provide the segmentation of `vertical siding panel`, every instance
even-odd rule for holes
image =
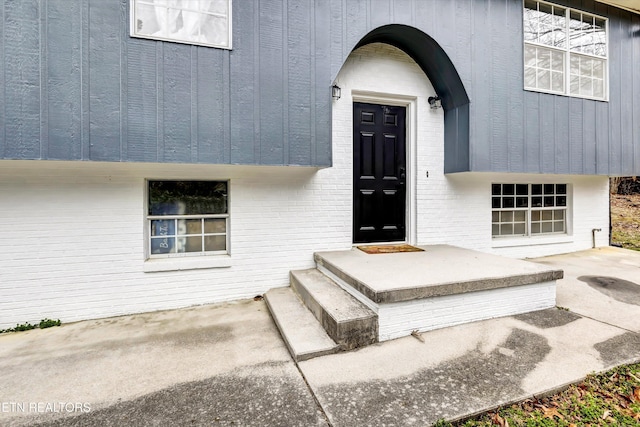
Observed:
[[[633,123],[633,138],[632,142],[634,151],[633,155],[634,161],[634,175],[640,173],[640,119],[638,119],[640,116],[640,15],[634,14],[632,20],[632,28],[634,32],[632,35],[632,56],[630,57],[633,76],[630,82],[632,86],[632,95],[631,115]]]
[[[82,14],[81,1],[51,0],[47,3],[47,14],[48,18],[46,44],[46,60],[48,72],[48,150],[44,153],[45,157],[52,159],[81,159],[81,135],[81,36]]]
[[[456,0],[455,18],[457,30],[455,32],[455,39],[454,48],[450,54],[450,58],[454,64],[460,75],[463,84],[469,93],[472,86],[472,81],[470,77],[473,68],[472,57],[472,44],[470,43],[473,26],[472,4],[473,0]]]
[[[436,0],[437,4],[435,12],[435,25],[433,37],[447,54],[455,48],[454,37],[457,30],[455,16],[455,1],[449,0]],[[487,33],[484,32],[485,28],[481,28],[483,34],[488,35],[479,42],[488,44],[490,38]],[[489,5],[486,9],[490,16],[492,5],[490,0]],[[487,45],[484,47],[488,48],[491,47]]]
[[[583,173],[588,174],[597,174],[598,150],[596,132],[597,126],[596,103],[589,101],[576,99],[576,101],[581,103],[583,111],[582,120],[580,124],[582,128],[583,136],[583,143],[584,169]]]
[[[601,174],[605,175],[609,173],[610,140],[610,128],[608,120],[611,116],[609,105],[609,103],[597,102],[595,105],[596,129],[595,127],[596,157],[596,174]]]
[[[524,91],[524,124],[525,146],[525,167],[527,172],[535,173],[541,171],[540,142],[541,144],[540,129],[540,121],[539,94],[532,92]]]
[[[368,23],[366,18],[367,14],[367,0],[353,1],[347,0],[346,7],[346,14],[345,18],[346,26],[346,45],[344,51],[347,55],[368,31]],[[320,6],[323,0],[316,0],[316,9]]]
[[[615,173],[621,173],[622,167],[622,159],[624,143],[622,140],[621,128],[622,124],[621,117],[623,113],[623,103],[627,103],[627,98],[622,89],[621,82],[627,82],[624,78],[623,68],[625,67],[624,62],[629,63],[628,57],[623,56],[622,47],[622,40],[626,35],[619,17],[618,9],[610,8],[611,17],[609,21],[610,40],[615,42],[610,42],[609,51],[609,68],[610,72],[609,85],[611,93],[608,105],[609,115],[603,119],[609,123],[609,138],[608,145],[609,153],[608,162],[598,167],[602,171],[606,170]]]
[[[198,75],[198,47],[193,44],[190,48],[190,106],[190,149],[190,163],[198,163],[199,143],[200,141],[198,129],[199,121],[198,122],[199,112],[198,94],[200,90]]]
[[[509,154],[507,169],[512,172],[524,170],[524,106],[523,73],[523,50],[522,35],[523,29],[522,18],[522,4],[518,2],[507,2],[507,20],[506,24],[508,31],[507,36],[507,50],[512,61],[506,68],[507,79],[506,83],[507,97],[508,134]]]
[[[492,21],[490,38],[481,50],[486,55],[490,57],[491,61],[489,70],[491,81],[488,94],[485,93],[490,109],[491,143],[490,147],[491,153],[491,171],[508,171],[509,153],[515,148],[513,142],[508,139],[508,128],[509,106],[508,101],[509,95],[507,87],[509,63],[514,61],[516,55],[501,55],[493,53],[506,50],[510,34],[507,30],[509,18],[506,13],[507,3],[503,0],[494,0],[491,4],[490,14]]]
[[[389,24],[393,20],[392,13],[391,0],[370,0],[370,29],[372,29]]]
[[[346,0],[330,0],[331,18],[330,24],[331,46],[331,78],[335,78],[342,66],[345,54],[343,50],[346,49],[344,37],[347,23],[345,18],[346,12]],[[289,21],[289,27],[297,28],[297,24],[290,16]],[[297,12],[298,15],[303,13],[305,11],[302,10]],[[289,5],[290,10],[295,6]],[[314,7],[312,3],[310,7]]]
[[[540,94],[539,97],[540,106],[539,111],[540,122],[538,131],[540,136],[540,157],[541,163],[538,169],[545,173],[555,173],[555,145],[555,116],[554,103],[555,95]]]
[[[38,32],[39,36],[39,44],[40,50],[39,55],[40,75],[40,116],[39,114],[40,124],[39,129],[40,151],[39,158],[46,159],[48,155],[49,147],[48,143],[49,141],[48,129],[49,125],[49,117],[48,113],[49,109],[48,78],[47,44],[48,30],[47,21],[48,23],[48,3],[39,3],[40,23],[40,27]]]
[[[90,142],[90,130],[91,126],[90,107],[91,103],[90,98],[90,33],[89,28],[90,8],[89,2],[81,0],[81,10],[82,20],[80,52],[81,60],[80,64],[81,70],[81,104],[80,108],[81,112],[81,158],[89,161],[91,152]]]
[[[254,18],[254,7],[258,7],[255,2],[244,2],[242,8],[235,8],[233,15],[234,29],[242,28],[242,31],[234,31],[234,49],[230,58],[230,163],[254,163],[254,90],[254,69],[260,65],[254,63],[254,52],[257,48],[254,43],[258,24]]]
[[[260,84],[260,80],[262,65],[260,62],[260,30],[262,23],[260,13],[260,5],[259,1],[254,10],[254,14],[255,30],[253,34],[253,43],[254,47],[253,56],[253,82],[254,86],[253,99],[253,118],[254,116],[252,142],[253,152],[253,162],[260,165],[260,137],[261,131],[260,127],[261,123],[260,118],[260,93],[262,89]]]
[[[330,54],[331,38],[329,32],[331,15],[328,1],[320,1],[315,11],[313,26],[315,33],[313,37],[315,49],[314,72],[313,84],[315,88],[314,101],[315,114],[312,114],[312,118],[315,122],[315,130],[312,134],[312,147],[313,159],[312,164],[325,165],[330,165],[332,160],[331,137],[331,105]]]
[[[621,107],[620,123],[621,129],[620,135],[621,145],[621,158],[620,173],[628,176],[633,174],[634,155],[633,132],[633,109],[634,101],[633,97],[634,89],[634,82],[636,86],[639,81],[634,81],[633,76],[634,56],[632,38],[630,37],[629,30],[623,27],[621,32],[620,49],[620,56],[625,59],[620,62],[620,81],[626,89],[622,91],[620,99]],[[631,14],[624,12],[626,22],[631,23]],[[640,116],[635,116],[636,120],[640,120]]]
[[[126,109],[128,121],[127,133],[124,135],[127,140],[127,161],[158,161],[157,151],[158,141],[158,114],[157,95],[158,91],[156,67],[157,62],[156,49],[156,42],[138,39],[131,39],[127,51],[127,91],[128,95]]]
[[[160,160],[167,162],[189,162],[191,155],[191,66],[191,46],[174,43],[164,43],[163,74],[163,128],[164,136],[163,155]]]
[[[6,122],[5,117],[6,101],[5,94],[6,90],[5,69],[7,59],[5,53],[4,43],[5,23],[5,6],[4,2],[0,2],[0,36],[0,61],[0,158],[5,158],[6,154],[5,152],[6,144]]]
[[[491,146],[492,107],[491,86],[491,54],[491,37],[493,29],[488,25],[475,25],[475,33],[472,41],[473,47],[473,78],[470,115],[471,125],[470,133],[472,138],[471,144],[471,169],[488,171],[491,167],[491,157],[492,153]],[[489,2],[473,2],[474,15],[474,22],[486,23],[491,20]]]
[[[223,88],[223,107],[223,122],[224,134],[222,151],[223,155],[223,163],[231,163],[231,66],[230,53],[225,51],[223,58],[223,72],[222,76]]]
[[[392,2],[393,22],[401,22],[406,23],[409,25],[414,25],[413,20],[413,0],[393,0]]]
[[[35,0],[4,2],[5,11],[4,38],[4,69],[6,82],[4,103],[5,113],[5,154],[6,158],[29,159],[37,159],[41,157],[40,134],[40,110],[41,106],[40,87],[40,33],[39,2]]]
[[[121,22],[120,10],[111,3],[100,0],[89,0],[89,54],[90,68],[89,72],[90,86],[89,102],[90,126],[90,150],[89,159],[94,160],[120,160],[120,66],[120,48],[121,26],[126,24]]]
[[[283,164],[287,165],[291,164],[290,157],[289,130],[289,123],[290,119],[289,114],[290,109],[289,86],[289,44],[289,35],[291,23],[289,21],[289,0],[283,0],[282,14],[283,32],[281,43],[282,55],[282,75],[280,79],[283,89],[282,94],[283,106],[281,122],[283,137],[282,146],[283,144],[283,156],[282,160]]]
[[[561,173],[566,174],[570,172],[572,160],[570,156],[569,123],[570,116],[569,97],[561,96],[554,96],[555,103],[554,107],[555,113],[554,117],[555,123],[555,133],[554,137],[555,145],[555,150],[554,155],[555,161],[555,165],[554,169],[555,173]]]
[[[281,0],[268,0],[260,2],[259,51],[260,58],[259,87],[260,120],[259,143],[260,152],[258,162],[262,164],[283,164],[284,160],[283,145],[283,111],[284,103],[283,94],[284,90],[282,77],[283,73],[283,4]]]
[[[583,142],[584,135],[583,128],[583,122],[582,118],[584,114],[582,106],[584,102],[580,99],[574,98],[569,98],[569,148],[570,168],[569,173],[574,174],[583,174],[585,169],[585,158],[584,154],[585,146]]]
[[[417,27],[430,36],[435,39],[435,24],[438,18],[436,11],[437,6],[435,2],[439,0],[414,0],[415,15],[414,20]]]
[[[223,78],[225,57],[228,57],[228,51],[217,49],[198,48],[196,53],[197,57],[197,68],[195,78],[197,82],[197,117],[198,154],[197,161],[201,163],[225,163],[225,98],[224,91],[225,79]]]
[[[309,0],[303,2],[298,0],[289,2],[288,18],[289,26],[287,51],[289,59],[288,63],[289,87],[288,101],[289,115],[288,129],[290,141],[289,148],[289,164],[309,164],[311,157],[311,122],[310,107],[311,97],[310,90],[312,86],[309,66],[311,53],[309,48],[312,28],[309,11],[311,6]]]
[[[155,43],[156,49],[156,60],[155,64],[156,72],[156,125],[157,132],[156,149],[156,157],[160,162],[164,157],[164,55],[165,57],[164,43]]]
[[[119,131],[120,141],[120,153],[119,160],[123,161],[128,158],[128,140],[126,136],[128,132],[127,97],[128,99],[127,68],[129,33],[128,2],[125,0],[120,0],[120,22],[125,24],[120,26],[122,36],[120,42],[120,94],[119,101],[120,127]]]

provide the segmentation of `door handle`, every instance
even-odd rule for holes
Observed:
[[[400,180],[399,184],[404,185],[404,182],[406,178],[406,171],[404,167],[400,167],[399,170],[399,180]]]

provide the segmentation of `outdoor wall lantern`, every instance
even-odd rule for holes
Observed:
[[[441,98],[438,96],[432,96],[428,98],[428,102],[430,106],[431,109],[435,109],[442,108],[441,102]]]
[[[332,98],[337,101],[338,100],[340,99],[341,95],[341,88],[336,84],[334,84],[331,89],[332,89]]]

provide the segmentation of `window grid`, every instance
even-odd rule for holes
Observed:
[[[228,199],[229,181],[198,181],[148,180],[147,185],[147,224],[145,229],[148,258],[160,258],[225,254],[229,253],[229,218]]]
[[[524,0],[524,87],[528,90],[602,100],[606,100],[607,34],[607,20],[598,16],[536,0]]]
[[[149,252],[152,257],[157,256],[199,254],[227,254],[227,235],[229,214],[224,215],[178,215],[174,216],[164,215],[149,216]]]
[[[524,237],[536,235],[557,234],[567,234],[567,184],[492,184],[492,237]]]

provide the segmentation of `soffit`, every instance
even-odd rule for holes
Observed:
[[[618,7],[640,14],[640,0],[596,0],[598,2]]]

